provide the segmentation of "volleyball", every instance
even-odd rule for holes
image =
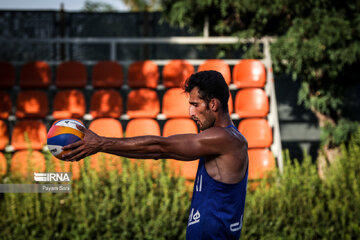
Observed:
[[[65,154],[72,150],[62,151],[62,147],[66,146],[66,145],[74,143],[83,139],[84,135],[75,125],[79,125],[85,127],[82,122],[77,120],[71,119],[62,119],[64,120],[59,120],[54,123],[51,127],[48,132],[47,139],[47,144],[50,151],[52,155],[61,160],[63,160]]]

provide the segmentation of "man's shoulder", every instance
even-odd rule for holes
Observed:
[[[200,133],[204,135],[204,136],[215,137],[222,141],[229,142],[227,141],[234,143],[243,145],[244,144],[248,145],[247,144],[247,142],[245,138],[240,132],[233,128],[213,127],[211,127]]]
[[[208,136],[225,137],[223,138],[229,137],[229,135],[225,128],[219,127],[213,127],[209,128],[201,132],[200,134]]]

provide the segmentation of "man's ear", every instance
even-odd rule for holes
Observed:
[[[214,112],[218,112],[220,108],[221,105],[220,100],[216,99],[217,98],[212,98],[210,101],[209,106],[210,110],[212,110]]]

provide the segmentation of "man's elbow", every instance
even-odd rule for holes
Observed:
[[[155,138],[153,144],[151,144],[150,148],[151,148],[150,152],[154,153],[152,154],[162,155],[166,154],[168,150],[167,149],[166,138],[160,136]]]
[[[167,137],[160,137],[162,138],[158,138],[158,142],[156,145],[157,148],[156,153],[158,153],[162,157],[172,155],[177,153],[176,143],[175,145],[174,142],[171,141],[171,138]]]

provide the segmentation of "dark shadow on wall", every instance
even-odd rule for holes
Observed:
[[[279,118],[281,139],[283,149],[289,149],[290,155],[292,159],[296,158],[301,161],[304,156],[304,151],[310,155],[314,161],[316,160],[320,143],[320,131],[317,119],[311,111],[304,108],[304,106],[298,104],[298,92],[300,88],[300,81],[293,81],[289,75],[280,75],[275,77],[275,86]]]

